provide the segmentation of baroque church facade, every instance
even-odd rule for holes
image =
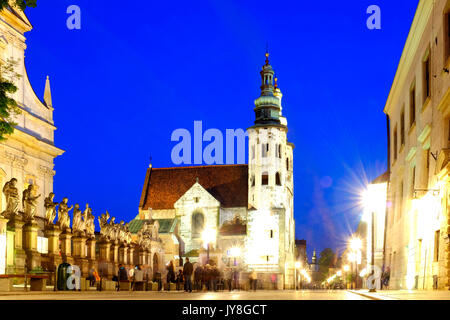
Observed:
[[[24,60],[26,47],[25,33],[32,30],[32,25],[24,13],[13,5],[0,12],[0,65],[6,65],[10,59],[15,62],[15,72],[21,76],[14,82],[18,90],[10,96],[16,101],[21,112],[14,120],[16,124],[14,133],[5,140],[0,141],[0,184],[3,188],[4,184],[13,178],[17,179],[16,187],[20,191],[24,190],[30,185],[34,185],[38,194],[43,194],[37,201],[37,207],[36,218],[42,218],[37,221],[43,225],[44,211],[44,199],[46,195],[53,191],[54,159],[65,152],[54,145],[54,133],[56,129],[53,119],[53,107],[49,79],[46,80],[44,96],[42,100],[37,96],[30,83],[28,78]],[[11,255],[6,259],[5,247],[12,243],[9,239],[12,235],[3,228],[0,232],[0,274],[5,273],[8,265],[13,263]],[[40,230],[38,241],[38,250],[45,253],[48,242]],[[6,199],[3,192],[0,196],[0,213],[6,209]],[[12,246],[9,251],[13,250]]]
[[[147,170],[139,207],[139,214],[129,225],[142,225],[143,221],[153,224],[172,226],[164,241],[166,261],[172,259],[179,263],[186,256],[202,265],[207,263],[203,233],[207,230],[215,236],[208,251],[210,258],[221,267],[229,266],[231,261],[244,272],[256,271],[262,280],[276,274],[279,288],[292,288],[294,281],[295,242],[295,223],[293,213],[293,151],[294,145],[287,140],[287,120],[282,114],[282,93],[278,87],[273,68],[269,63],[269,54],[266,52],[266,60],[261,72],[261,95],[255,102],[255,118],[254,125],[248,129],[249,144],[248,165],[214,165],[166,168],[154,168],[150,165]]]

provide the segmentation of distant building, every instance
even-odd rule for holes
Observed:
[[[296,249],[295,256],[295,260],[300,262],[302,265],[303,266],[307,266],[309,265],[308,261],[307,252],[307,244],[306,240],[297,240],[296,238],[295,243]]]
[[[255,124],[248,129],[249,141],[249,165],[217,165],[165,168],[148,167],[142,193],[137,220],[159,221],[163,219],[172,221],[177,224],[177,233],[171,238],[185,248],[171,257],[166,253],[166,259],[176,259],[180,256],[189,256],[192,261],[202,264],[208,263],[205,253],[206,244],[203,235],[206,230],[215,236],[211,240],[210,261],[222,266],[229,264],[236,247],[240,249],[237,263],[246,271],[255,270],[259,273],[259,278],[270,282],[270,276],[274,273],[278,275],[278,288],[292,288],[294,280],[295,224],[293,213],[293,145],[287,139],[287,120],[282,115],[282,95],[266,53],[266,61],[261,72],[261,96],[255,100]],[[170,252],[168,246],[173,246],[168,238],[164,244],[166,252]]]

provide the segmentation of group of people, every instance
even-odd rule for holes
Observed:
[[[116,290],[120,292],[120,281],[131,281],[131,288],[132,290],[136,290],[137,285],[143,283],[144,281],[145,274],[140,265],[136,265],[133,269],[127,270],[124,265],[120,264],[119,265],[117,277],[116,275],[113,279],[113,280],[117,281]]]
[[[194,269],[194,266],[187,257],[182,269],[180,269],[177,274],[172,260],[166,267],[167,271],[167,278],[168,290],[170,290],[170,283],[176,283],[176,290],[180,290],[184,289],[185,292],[199,291],[206,290],[208,291],[227,290],[231,291],[240,288],[239,282],[240,274],[238,270],[233,268],[226,268],[222,273],[216,264],[197,265]],[[258,285],[257,273],[254,271],[249,274],[249,288],[252,290],[256,290]]]

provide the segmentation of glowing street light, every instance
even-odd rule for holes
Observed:
[[[361,249],[362,247],[362,240],[358,238],[352,238],[350,241],[350,248],[355,251],[357,251]]]
[[[351,268],[347,265],[343,265],[345,266],[343,268],[345,272],[348,272],[350,269]]]
[[[342,276],[342,271],[340,270],[338,271],[337,272],[337,276],[340,277]]]
[[[234,258],[234,266],[238,265],[237,264],[236,261],[237,257],[240,257],[241,253],[241,248],[239,247],[234,247],[230,248],[229,252],[230,256]]]

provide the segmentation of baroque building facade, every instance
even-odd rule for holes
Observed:
[[[387,199],[386,238],[384,257],[385,266],[390,268],[390,289],[442,289],[450,287],[450,245],[449,241],[450,225],[450,96],[450,0],[420,0],[384,111],[389,117],[390,173],[388,182]]]
[[[204,265],[207,261],[205,255],[205,240],[203,235],[206,230],[212,230],[214,237],[211,250],[207,250],[213,262],[223,267],[230,263],[230,258],[246,272],[255,270],[261,280],[267,279],[267,284],[271,275],[276,274],[279,288],[292,288],[294,277],[295,243],[295,223],[293,215],[293,145],[287,141],[287,120],[282,115],[282,94],[279,88],[267,55],[265,63],[261,71],[261,96],[255,100],[255,118],[254,125],[248,129],[249,142],[248,165],[216,165],[168,168],[154,168],[150,166],[147,171],[139,207],[139,214],[132,223],[143,220],[153,223],[157,221],[173,224],[175,231],[164,245],[167,251],[179,250],[171,257],[180,258],[187,255],[192,260]]]
[[[17,178],[17,187],[20,193],[31,184],[35,186],[37,193],[43,195],[38,199],[37,216],[42,218],[45,216],[44,209],[44,196],[53,191],[54,159],[65,152],[54,145],[54,133],[56,129],[53,119],[53,110],[49,79],[46,80],[44,97],[41,101],[33,89],[28,78],[25,63],[26,38],[24,34],[32,29],[31,23],[22,11],[12,6],[0,11],[0,65],[6,65],[10,59],[16,61],[15,72],[21,76],[15,83],[18,91],[12,95],[22,112],[13,119],[17,124],[13,134],[8,136],[6,140],[0,142],[0,185],[2,186],[12,178]],[[7,264],[12,262],[5,261],[5,253],[3,249],[0,255],[0,273],[5,273]],[[12,242],[7,239],[6,230],[1,230],[1,248]],[[6,209],[5,196],[2,192],[0,199],[0,213]],[[45,251],[46,241],[41,241],[39,248]],[[41,231],[39,239],[45,240]]]

